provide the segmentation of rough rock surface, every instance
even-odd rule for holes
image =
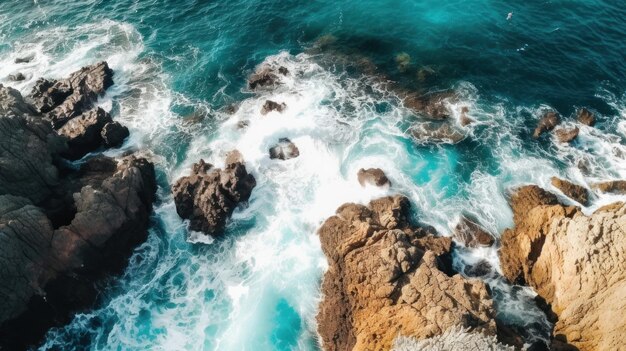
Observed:
[[[369,184],[381,187],[384,186],[390,186],[391,184],[389,180],[386,176],[384,172],[379,168],[373,168],[365,169],[361,168],[357,174],[358,180],[361,186],[365,186]]]
[[[579,128],[577,127],[573,127],[575,128],[560,128],[556,130],[555,129],[555,134],[560,143],[568,143],[572,141],[577,137],[579,133]]]
[[[593,188],[605,193],[626,194],[626,181],[622,180],[615,180],[611,181],[607,181],[593,184]]]
[[[117,122],[110,122],[105,124],[101,131],[102,142],[105,147],[112,148],[121,146],[126,138],[130,135],[129,129]]]
[[[29,97],[36,109],[41,113],[46,113],[46,115],[52,122],[55,128],[59,128],[73,118],[80,115],[88,110],[92,108],[94,102],[105,93],[106,89],[113,84],[113,72],[108,66],[106,62],[99,63],[85,67],[78,71],[71,74],[69,78],[59,81],[53,81],[42,79],[38,80],[33,89]]]
[[[283,112],[286,107],[286,103],[278,103],[270,100],[266,100],[261,110],[261,115],[265,115],[273,111],[282,112]]]
[[[227,220],[238,205],[248,200],[256,183],[255,177],[247,172],[240,154],[237,150],[230,152],[226,160],[226,164],[224,169],[215,168],[201,160],[193,166],[191,175],[179,179],[172,187],[177,212],[181,218],[190,220],[189,226],[191,230],[203,232],[210,235],[219,235],[223,231]]]
[[[424,339],[438,335],[455,326],[467,328],[473,332],[482,332],[488,335],[495,335],[496,330],[492,300],[484,283],[477,280],[465,279],[458,275],[449,276],[450,258],[449,253],[452,243],[449,238],[435,237],[424,229],[411,226],[407,221],[409,202],[406,197],[396,196],[374,200],[367,207],[355,204],[345,204],[338,209],[335,215],[326,220],[319,231],[322,248],[329,262],[329,267],[322,284],[323,297],[317,318],[318,331],[321,336],[324,349],[328,351],[347,350],[390,350],[395,337],[402,336]]]
[[[582,108],[578,111],[577,116],[577,118],[580,123],[590,126],[594,126],[595,124],[595,118],[594,114],[587,109],[586,108]]]
[[[286,160],[298,157],[300,153],[297,147],[290,139],[286,138],[280,138],[278,143],[270,148],[269,153],[271,159],[275,159]]]
[[[275,67],[267,65],[263,65],[258,68],[248,79],[248,86],[253,90],[264,87],[273,87],[280,84],[280,75],[285,76],[289,74],[289,70],[283,66]]]
[[[583,205],[587,206],[589,199],[589,194],[586,188],[582,186],[557,177],[551,177],[551,184],[563,192],[567,196]]]
[[[67,138],[69,150],[62,155],[69,159],[77,159],[94,150],[101,146],[103,142],[101,134],[104,126],[112,121],[111,116],[105,111],[99,107],[88,111],[70,120],[57,130],[58,134]]]
[[[18,72],[19,73],[11,74],[8,77],[9,80],[14,81],[16,82],[25,80],[26,78],[22,73]]]
[[[507,230],[503,233],[500,255],[503,273],[511,282],[526,283],[534,288],[551,306],[551,310],[558,318],[553,331],[555,344],[569,343],[580,350],[617,350],[623,348],[626,331],[626,319],[623,314],[626,309],[626,223],[626,205],[618,203],[599,209],[590,216],[586,216],[576,207],[567,207],[555,202],[552,196],[534,186],[521,187],[511,199],[511,205],[515,214],[515,228]]]
[[[463,328],[452,328],[441,334],[428,339],[418,340],[407,337],[400,337],[395,340],[392,351],[462,351],[515,351],[515,347],[510,346],[499,343],[496,336],[477,333],[466,332]]]
[[[457,99],[456,93],[452,91],[435,92],[433,93],[421,95],[416,93],[412,93],[400,91],[400,96],[403,97],[403,102],[404,106],[410,109],[414,112],[429,119],[438,120],[443,120],[447,119],[451,116],[451,112],[446,105],[446,101]]]
[[[120,271],[134,247],[145,239],[156,188],[154,169],[151,163],[141,158],[131,156],[116,162],[109,159],[113,166],[112,172],[101,172],[98,176],[80,180],[80,171],[76,179],[67,178],[68,187],[79,187],[78,192],[74,193],[75,214],[70,223],[56,229],[43,210],[24,197],[0,195],[0,238],[2,254],[0,258],[0,280],[4,281],[0,289],[0,295],[4,297],[0,302],[0,344],[10,349],[20,348],[38,340],[49,327],[68,322],[73,311],[91,305],[97,297],[94,282],[103,275]]]
[[[0,86],[0,194],[9,194],[24,197],[35,203],[39,203],[49,196],[59,181],[58,170],[53,164],[59,152],[65,150],[65,145],[63,139],[55,134],[49,124],[37,118],[32,118],[24,113],[32,112],[29,107],[25,106],[19,94],[13,95],[14,90]]]
[[[94,304],[98,295],[96,284],[110,274],[120,272],[134,247],[145,239],[156,188],[154,168],[146,159],[132,156],[117,160],[100,156],[89,159],[76,170],[61,159],[72,153],[83,153],[82,148],[94,138],[100,138],[99,127],[110,118],[103,110],[95,109],[86,113],[71,109],[85,106],[66,104],[64,114],[81,117],[71,119],[56,132],[43,110],[52,111],[65,103],[66,92],[52,89],[57,83],[40,79],[35,86],[35,99],[24,99],[16,90],[0,86],[0,252],[0,297],[0,349],[7,350],[27,349],[37,344],[49,328],[69,322],[75,312]],[[106,76],[108,67],[104,63],[83,69],[64,81],[65,87],[77,87],[88,90],[97,96],[112,83]]]
[[[467,247],[473,248],[480,247],[487,247],[493,245],[495,241],[494,236],[474,221],[466,216],[462,216],[454,229],[452,237],[458,242]]]
[[[540,137],[543,133],[551,131],[560,123],[560,118],[559,114],[553,111],[550,111],[545,113],[538,123],[538,124],[534,131],[533,136],[536,139]]]

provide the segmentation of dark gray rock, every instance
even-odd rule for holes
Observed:
[[[230,152],[226,160],[226,165],[224,169],[215,168],[201,160],[193,166],[192,174],[179,179],[172,188],[177,211],[180,217],[190,221],[189,226],[191,230],[203,232],[210,235],[216,236],[222,233],[228,219],[239,204],[248,200],[253,189],[256,185],[256,179],[246,171],[242,158],[239,152],[235,150]]]
[[[121,146],[126,138],[130,135],[129,129],[117,122],[110,122],[105,124],[101,132],[101,136],[104,146],[108,148],[112,148]]]
[[[270,156],[270,159],[275,159],[286,160],[298,157],[300,153],[296,145],[287,138],[280,138],[278,143],[270,148],[269,152]]]

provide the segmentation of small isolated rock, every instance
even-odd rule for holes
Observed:
[[[289,70],[285,67],[281,66],[278,68],[278,72],[283,75],[285,76],[289,74]]]
[[[555,177],[551,177],[551,184],[563,192],[567,196],[583,205],[587,206],[589,195],[587,189],[580,185],[575,184],[568,181]]]
[[[28,54],[30,55],[19,57],[18,57],[13,61],[17,64],[24,63],[28,63],[32,61],[34,59],[35,55],[33,54]]]
[[[577,137],[579,133],[579,128],[577,127],[576,127],[568,129],[569,128],[560,128],[555,131],[556,136],[558,140],[562,143],[568,143],[572,141]]]
[[[429,66],[425,66],[425,67],[420,68],[417,73],[417,77],[420,82],[425,82],[431,79],[436,76],[436,72],[433,68]]]
[[[495,237],[474,221],[469,219],[467,216],[462,215],[458,223],[454,229],[453,238],[458,242],[469,248],[484,247],[488,247],[493,245],[495,241]]]
[[[286,108],[286,104],[284,103],[278,103],[270,100],[266,100],[261,110],[261,114],[264,115],[268,114],[268,113],[273,111],[282,112]]]
[[[552,131],[560,122],[560,118],[559,114],[553,111],[548,111],[550,112],[546,112],[539,122],[533,133],[533,138],[537,139],[542,134],[546,132]]]
[[[237,129],[244,129],[248,127],[250,123],[248,120],[242,120],[237,123]]]
[[[384,172],[379,168],[373,168],[365,169],[361,168],[358,172],[357,177],[358,175],[358,180],[362,187],[368,184],[374,185],[379,187],[386,186],[392,186],[389,180],[386,176]]]
[[[614,181],[609,181],[593,184],[592,188],[599,190],[604,193],[626,194],[626,180],[612,180]]]
[[[581,108],[578,112],[577,117],[578,121],[583,124],[590,126],[594,126],[595,122],[595,118],[594,114],[587,109],[585,108]]]
[[[269,152],[270,156],[270,159],[275,159],[286,160],[298,157],[299,155],[299,150],[296,145],[287,138],[280,138],[278,144],[277,144],[270,148]]]
[[[117,122],[110,122],[105,124],[101,132],[101,136],[104,147],[117,147],[121,146],[126,138],[130,135],[129,130],[126,126],[124,126]]]
[[[420,95],[416,93],[400,91],[398,95],[403,96],[403,105],[419,115],[431,120],[435,120],[439,121],[448,119],[452,114],[446,105],[446,102],[458,99],[457,94],[453,91],[448,91],[436,92],[423,95]]]
[[[9,80],[17,82],[18,81],[22,81],[26,79],[26,78],[22,73],[18,72],[19,73],[11,74],[8,77]]]
[[[177,213],[181,218],[190,220],[189,229],[196,231],[201,231],[209,235],[220,235],[225,228],[227,220],[239,204],[248,200],[256,183],[255,177],[247,172],[241,154],[235,150],[227,155],[224,169],[215,168],[201,160],[193,166],[191,175],[180,178],[172,187]]]

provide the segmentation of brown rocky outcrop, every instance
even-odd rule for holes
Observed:
[[[533,138],[538,139],[543,133],[551,131],[560,123],[560,118],[559,114],[553,111],[550,111],[545,113],[538,123],[533,133]]]
[[[261,115],[265,115],[273,111],[282,112],[283,112],[286,107],[286,103],[278,103],[270,100],[266,100],[261,110]]]
[[[556,130],[555,129],[555,134],[560,143],[568,143],[572,141],[577,137],[579,133],[579,128],[577,127],[573,127],[575,128],[560,128]]]
[[[414,112],[424,117],[434,120],[443,120],[447,119],[451,116],[451,112],[446,105],[446,101],[459,99],[454,91],[435,92],[427,94],[420,94],[418,93],[405,91],[401,89],[398,89],[398,93],[403,100],[404,106],[410,109]]]
[[[551,177],[551,184],[563,192],[567,196],[583,205],[587,206],[589,199],[589,194],[586,188],[582,186],[557,177]]]
[[[453,231],[452,237],[458,242],[467,247],[473,248],[480,247],[487,247],[493,245],[495,241],[494,236],[473,220],[464,215],[459,220]]]
[[[613,181],[608,181],[596,183],[592,185],[593,188],[605,193],[626,194],[626,180],[611,180]]]
[[[194,164],[191,175],[179,179],[172,187],[177,212],[181,218],[189,220],[189,229],[196,231],[201,231],[210,235],[220,235],[226,225],[227,220],[239,204],[248,200],[256,183],[255,177],[247,172],[240,153],[236,150],[230,152],[226,159],[226,164],[224,169],[215,168],[202,160]]]
[[[300,154],[299,150],[295,144],[291,140],[287,138],[280,138],[278,143],[270,148],[269,153],[271,159],[275,159],[286,160],[298,157]]]
[[[368,206],[345,204],[338,209],[335,215],[326,220],[319,231],[322,248],[329,262],[329,267],[322,284],[323,297],[317,318],[318,328],[324,349],[328,351],[347,350],[389,350],[396,337],[403,336],[423,339],[444,333],[448,329],[459,326],[494,336],[496,331],[492,301],[485,285],[482,281],[463,278],[459,275],[449,276],[450,268],[449,252],[453,242],[448,238],[436,237],[422,228],[411,226],[408,222],[409,201],[401,195],[372,201]]]
[[[62,155],[69,159],[77,159],[101,146],[103,142],[101,133],[106,124],[112,122],[111,116],[105,111],[99,107],[88,111],[70,120],[57,130],[57,133],[67,138],[68,146],[69,149]]]
[[[577,116],[577,118],[580,123],[590,126],[594,126],[595,124],[595,118],[594,114],[587,109],[586,108],[582,108],[578,111]]]
[[[384,186],[390,186],[391,184],[389,180],[383,171],[379,168],[374,168],[364,169],[362,168],[358,171],[357,176],[358,180],[361,186],[365,186],[369,184],[381,187]]]
[[[568,343],[580,350],[617,350],[623,348],[626,331],[626,319],[623,314],[626,309],[626,215],[626,205],[618,203],[599,209],[590,216],[586,216],[576,207],[562,205],[554,201],[554,196],[535,186],[527,186],[519,189],[510,201],[515,215],[515,227],[503,232],[500,259],[503,273],[509,281],[529,284],[547,302],[558,319],[554,327],[554,345]]]

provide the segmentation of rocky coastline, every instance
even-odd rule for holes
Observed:
[[[19,350],[37,345],[49,328],[67,324],[75,313],[93,306],[98,300],[97,284],[110,276],[121,272],[135,247],[145,241],[156,190],[154,165],[144,157],[130,154],[119,158],[111,158],[98,154],[100,150],[120,146],[129,133],[127,128],[114,121],[108,113],[95,105],[113,83],[113,72],[104,61],[82,69],[61,80],[38,79],[30,95],[24,97],[16,90],[0,85],[0,234],[1,260],[0,279],[4,283],[0,287],[0,349]],[[68,161],[81,159],[76,165]]]

